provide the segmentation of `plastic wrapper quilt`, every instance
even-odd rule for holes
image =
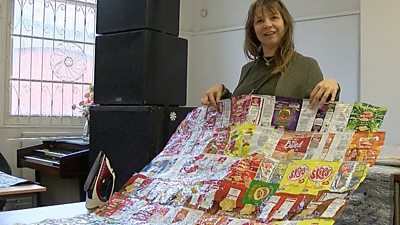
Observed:
[[[161,153],[139,173],[133,174],[120,191],[113,194],[105,206],[99,208],[93,213],[63,220],[49,219],[36,224],[193,224],[204,225],[301,224],[332,224],[338,219],[349,203],[352,194],[365,179],[369,167],[373,166],[384,142],[385,132],[379,130],[387,109],[363,103],[347,103],[335,102],[318,109],[310,109],[308,100],[294,99],[270,96],[244,95],[221,101],[218,109],[202,106],[193,110],[180,125]]]

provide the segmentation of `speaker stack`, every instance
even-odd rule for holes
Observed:
[[[152,160],[162,149],[178,125],[192,108],[186,106],[187,70],[187,53],[188,45],[187,40],[179,37],[179,22],[180,0],[97,0],[97,18],[95,56],[94,94],[96,106],[91,107],[90,124],[90,164],[94,161],[99,151],[103,151],[109,159],[116,174],[116,183],[115,190],[119,190],[134,172],[138,172]]]

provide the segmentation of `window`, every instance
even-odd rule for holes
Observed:
[[[45,118],[53,117],[62,118],[80,116],[79,112],[71,110],[72,104],[80,102],[88,88],[93,82],[94,68],[96,0],[13,0],[13,15],[11,29],[11,48],[9,87],[9,117],[28,118],[36,117]]]

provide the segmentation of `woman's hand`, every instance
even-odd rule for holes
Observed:
[[[217,103],[220,101],[223,91],[224,88],[222,84],[217,84],[213,86],[206,91],[201,98],[201,104],[209,106],[213,106],[213,107],[217,108]]]
[[[332,101],[336,100],[336,95],[339,89],[339,87],[337,81],[333,79],[325,79],[327,80],[323,80],[317,84],[313,90],[310,95],[310,108],[311,108],[315,107],[318,103],[319,101],[319,107],[322,107],[324,103],[326,103],[327,100]],[[327,98],[331,97],[330,98],[330,99]]]

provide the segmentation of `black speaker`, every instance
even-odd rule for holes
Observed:
[[[113,169],[116,175],[115,191],[118,191],[134,172],[138,172],[152,160],[163,148],[163,107],[145,106],[93,106],[90,110],[90,150],[89,157],[90,165],[92,165],[99,152],[103,151],[108,158]]]
[[[178,36],[179,30],[180,0],[97,0],[97,19],[96,32],[99,34],[103,34],[128,31],[143,29],[151,29],[165,33],[167,33]]]
[[[186,105],[187,67],[187,40],[173,36],[150,30],[136,31],[105,35],[96,37],[95,72],[94,81],[95,103],[107,105]]]

